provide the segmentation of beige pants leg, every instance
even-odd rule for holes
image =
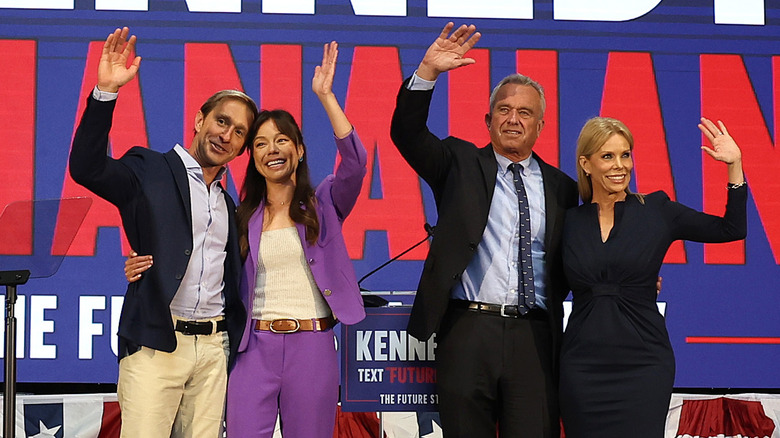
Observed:
[[[227,377],[227,333],[208,335],[184,335],[177,332],[177,349],[172,353],[161,352],[144,347],[139,351],[122,359],[119,364],[119,376],[117,394],[121,410],[122,421],[121,438],[149,437],[204,438],[221,436]]]
[[[193,374],[185,387],[179,411],[174,423],[172,436],[184,438],[217,437],[222,437],[222,429],[224,416],[227,385],[227,362],[229,351],[228,338],[227,333],[219,333],[212,335],[204,336],[200,335],[190,336],[196,338],[196,354],[198,359]]]

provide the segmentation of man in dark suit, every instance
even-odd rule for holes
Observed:
[[[415,74],[401,85],[390,133],[403,157],[432,188],[438,211],[438,223],[423,270],[407,331],[422,341],[437,332],[437,386],[443,431],[446,437],[495,438],[497,429],[501,437],[555,437],[559,435],[557,399],[557,351],[562,328],[562,302],[568,292],[559,251],[564,210],[577,205],[577,187],[573,180],[531,151],[544,125],[544,97],[542,88],[530,78],[518,74],[505,77],[493,91],[485,121],[492,143],[482,148],[452,136],[441,141],[425,127],[434,83],[439,74],[476,62],[463,56],[480,38],[474,26],[462,26],[450,34],[454,26],[450,22],[427,51]]]
[[[220,184],[227,163],[243,151],[245,138],[257,112],[256,104],[243,93],[231,90],[221,91],[206,101],[195,117],[194,136],[189,150],[178,145],[165,154],[135,146],[117,161],[106,154],[118,89],[136,76],[141,60],[138,56],[126,67],[137,38],[125,28],[114,31],[106,40],[98,68],[98,84],[91,94],[74,139],[69,164],[72,179],[118,207],[130,245],[140,253],[154,255],[154,266],[141,279],[128,285],[119,325],[119,367],[118,396],[122,413],[122,437],[219,437],[221,432],[229,360],[239,343],[246,316],[238,291],[240,260],[234,214],[235,204]]]

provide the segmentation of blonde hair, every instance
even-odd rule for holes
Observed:
[[[591,180],[579,163],[579,157],[583,156],[587,158],[599,151],[609,138],[616,134],[625,138],[629,145],[630,150],[633,151],[634,145],[634,141],[633,136],[627,126],[619,120],[607,117],[595,117],[588,120],[584,125],[577,140],[576,156],[577,164],[577,179],[579,195],[584,203],[591,202],[593,193]],[[637,195],[641,202],[643,202],[643,195]],[[627,186],[626,191],[627,194],[632,194]]]

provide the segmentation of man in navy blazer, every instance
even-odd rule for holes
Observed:
[[[154,256],[154,266],[139,280],[128,285],[119,325],[119,375],[117,392],[122,413],[122,437],[221,437],[228,363],[238,346],[246,315],[237,290],[241,264],[234,218],[235,204],[220,183],[227,163],[243,151],[245,138],[257,112],[256,104],[243,93],[231,90],[221,91],[207,100],[195,117],[194,137],[188,150],[178,145],[165,154],[139,147],[132,148],[119,160],[106,155],[118,89],[136,76],[141,60],[138,56],[126,67],[137,38],[125,28],[115,30],[106,40],[99,65],[97,85],[91,94],[74,139],[69,164],[72,179],[118,207],[128,239],[134,251]]]
[[[415,74],[401,85],[391,127],[391,137],[404,158],[431,187],[437,204],[438,221],[431,247],[423,268],[407,331],[422,341],[436,333],[437,387],[444,437],[492,438],[499,437],[558,437],[557,358],[562,325],[562,302],[568,292],[562,266],[560,243],[564,210],[577,205],[577,184],[561,171],[545,163],[531,151],[544,125],[544,97],[542,87],[530,78],[517,74],[504,78],[493,91],[485,121],[492,142],[483,148],[457,138],[438,139],[426,126],[435,81],[441,73],[476,62],[464,56],[480,37],[474,26],[462,26],[450,34],[454,26],[449,22],[427,51]],[[523,257],[521,233],[529,233],[530,254]],[[519,222],[529,215],[529,228],[523,228]],[[521,281],[528,272],[534,277],[527,282]]]

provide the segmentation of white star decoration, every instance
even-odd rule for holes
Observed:
[[[433,429],[431,433],[421,438],[436,438],[441,437],[443,436],[443,432],[441,427],[435,422],[437,421],[432,421],[432,429]]]
[[[58,432],[62,425],[51,428],[52,429],[48,428],[43,422],[39,420],[39,433],[30,437],[31,438],[55,438],[56,433]]]

